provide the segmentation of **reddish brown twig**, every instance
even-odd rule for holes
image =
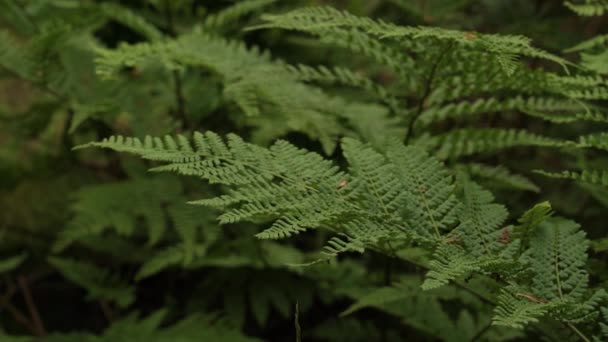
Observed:
[[[36,306],[32,295],[29,286],[27,278],[24,276],[18,276],[18,283],[20,288],[29,312],[33,326],[35,330],[35,335],[41,337],[46,336],[46,331],[38,310]]]

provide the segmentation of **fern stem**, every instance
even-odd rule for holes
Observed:
[[[106,300],[100,300],[99,303],[101,309],[104,316],[108,322],[108,323],[112,323],[114,320],[114,315],[112,310],[109,304]]]
[[[589,338],[585,335],[571,323],[567,321],[566,325],[580,337],[581,339],[582,340],[586,342],[591,342]]]
[[[176,107],[175,112],[176,116],[181,122],[182,128],[184,125],[188,126],[185,104],[186,103],[185,98],[183,92],[182,80],[178,70],[173,70],[172,74],[174,87],[174,94],[176,103]],[[165,16],[168,33],[172,36],[176,36],[176,32],[174,22],[171,6],[169,1],[165,1]]]
[[[42,337],[46,336],[47,333],[40,315],[31,293],[27,279],[23,276],[18,276],[18,283],[20,288],[29,312],[31,317],[32,322],[36,332],[36,336]]]
[[[10,299],[16,290],[15,285],[7,280],[7,289],[6,293],[0,299],[0,308],[4,310],[11,314],[15,322],[21,325],[26,329],[33,335],[36,335],[36,329],[27,317],[16,307],[10,302]]]
[[[563,299],[563,295],[562,288],[560,272],[559,265],[559,255],[558,257],[559,246],[557,245],[559,242],[559,231],[556,231],[556,236],[554,248],[554,266],[556,279],[557,287],[558,292],[560,299]]]
[[[295,310],[294,321],[296,338],[296,342],[301,342],[301,327],[299,323],[299,303],[300,302],[296,301]]]
[[[426,81],[425,88],[423,93],[418,104],[416,112],[412,117],[409,122],[404,143],[407,145],[412,136],[415,123],[422,113],[424,106],[425,102],[430,94],[432,90],[432,86],[437,70],[445,55],[452,49],[453,43],[449,43],[440,53],[440,54],[433,65]]]
[[[480,330],[471,338],[471,342],[474,342],[479,340],[492,326],[492,321],[490,320],[484,327],[484,328]]]
[[[175,95],[177,108],[176,109],[176,117],[182,121],[182,126],[184,125],[188,126],[185,104],[186,103],[182,88],[182,80],[178,70],[173,70],[173,78],[175,90]]]

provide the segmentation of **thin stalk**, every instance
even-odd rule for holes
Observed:
[[[178,70],[173,70],[172,75],[174,87],[174,93],[176,104],[176,108],[175,113],[177,117],[181,122],[182,127],[187,124],[186,103],[183,91],[182,79]],[[171,6],[169,1],[165,1],[165,19],[168,31],[171,36],[175,37],[176,33],[172,10]]]
[[[422,113],[426,101],[432,90],[432,86],[439,66],[446,54],[452,49],[453,43],[449,43],[440,53],[436,60],[433,64],[431,70],[427,79],[425,83],[425,88],[421,97],[418,104],[416,112],[412,117],[409,122],[404,143],[407,145],[412,136],[415,123],[419,117]]]
[[[34,300],[28,284],[27,278],[23,276],[18,276],[18,283],[20,288],[29,312],[31,317],[32,322],[36,332],[36,336],[42,337],[47,335],[44,325]]]

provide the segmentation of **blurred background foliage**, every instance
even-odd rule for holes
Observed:
[[[346,256],[337,261],[308,268],[287,266],[303,262],[323,245],[326,235],[321,230],[289,242],[255,240],[256,226],[241,224],[218,226],[215,211],[188,206],[187,201],[220,193],[222,189],[190,178],[146,172],[150,163],[100,150],[71,151],[73,146],[115,134],[142,136],[195,131],[235,132],[248,140],[265,146],[280,138],[341,161],[336,142],[340,136],[379,138],[382,133],[355,116],[364,111],[384,115],[376,108],[350,107],[299,87],[266,90],[289,98],[280,100],[301,111],[300,115],[286,116],[280,111],[255,115],[246,103],[235,103],[233,94],[246,91],[255,78],[250,55],[219,71],[191,67],[165,68],[171,60],[151,61],[122,69],[110,81],[97,66],[105,50],[135,43],[202,32],[259,47],[260,51],[292,64],[347,65],[386,84],[395,76],[349,51],[333,48],[303,35],[277,30],[243,30],[260,22],[260,13],[277,13],[307,5],[327,5],[402,25],[425,25],[486,33],[521,34],[533,39],[533,45],[574,60],[579,57],[562,51],[584,40],[608,32],[607,16],[579,17],[557,0],[324,0],[252,1],[252,10],[221,12],[240,1],[194,0],[173,1],[155,0],[100,1],[46,0],[0,0],[0,273],[0,333],[2,340],[29,341],[29,336],[48,337],[50,341],[166,341],[182,338],[193,341],[246,340],[282,341],[295,339],[294,317],[300,323],[303,341],[409,341],[536,340],[545,334],[537,330],[519,331],[490,326],[491,305],[455,285],[429,293],[420,291],[422,270],[412,265],[394,265],[394,280],[407,296],[399,299],[365,301],[365,295],[386,285],[385,258],[373,254]],[[540,191],[518,191],[492,186],[498,201],[507,204],[514,218],[536,203],[549,199],[557,212],[581,223],[593,243],[590,268],[593,285],[600,287],[608,285],[608,273],[605,213],[608,202],[608,192],[605,188],[529,175]],[[573,151],[567,160],[551,152],[524,149],[491,155],[487,159],[516,170],[563,169],[583,163],[607,170],[608,158],[600,153]],[[514,114],[504,119],[519,126],[566,138],[606,124],[585,122],[558,126]],[[331,117],[318,116],[319,107],[334,106],[352,111]],[[364,100],[351,89],[327,86],[345,99]],[[213,39],[208,40],[212,58],[230,60],[234,53],[213,48]],[[554,329],[555,336],[568,337],[572,333]],[[492,127],[494,120],[490,115],[481,124]],[[483,292],[487,286],[478,278],[476,288]],[[311,92],[306,102],[298,95]],[[416,257],[416,249],[403,251]]]

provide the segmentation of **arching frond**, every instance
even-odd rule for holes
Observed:
[[[127,307],[134,301],[135,297],[134,288],[128,285],[128,283],[117,275],[107,270],[85,261],[79,261],[58,257],[49,257],[48,261],[54,267],[66,278],[87,290],[89,294],[89,299],[103,299],[112,301],[122,307]]]
[[[591,319],[606,295],[603,290],[597,291],[585,301],[584,297],[588,292],[588,276],[585,266],[587,255],[588,242],[585,238],[585,233],[579,229],[579,225],[571,221],[557,218],[555,219],[546,219],[535,229],[530,234],[529,247],[523,258],[530,268],[532,274],[527,278],[505,288],[499,299],[499,303],[495,310],[494,324],[511,326],[520,328],[529,323],[536,322],[543,316],[549,314],[555,318],[569,322],[580,322]]]
[[[513,173],[508,169],[503,166],[493,166],[476,163],[469,163],[469,164],[458,166],[472,177],[488,181],[499,186],[521,190],[535,192],[540,192],[540,188],[525,176],[519,174]]]
[[[565,4],[566,6],[578,14],[582,16],[599,16],[604,14],[604,12],[608,11],[608,3],[604,0],[586,0],[582,1],[575,1],[577,2],[566,1]]]
[[[416,140],[415,144],[429,150],[436,150],[436,155],[441,159],[456,158],[481,153],[493,152],[502,149],[520,146],[564,147],[572,145],[571,142],[561,140],[542,136],[523,130],[490,128],[478,129],[462,129],[454,130],[439,136],[430,136],[422,137]]]
[[[419,40],[430,39],[440,42],[451,43],[457,46],[474,48],[485,51],[496,58],[503,66],[508,73],[512,72],[514,60],[519,55],[548,59],[564,66],[569,62],[541,50],[531,47],[529,39],[521,36],[512,36],[484,34],[476,34],[433,27],[403,27],[381,21],[376,21],[369,18],[355,16],[330,7],[312,7],[295,10],[281,15],[270,15],[262,16],[266,23],[256,26],[256,28],[278,28],[304,31],[319,34],[341,28],[354,28],[381,39],[405,39]]]
[[[536,173],[552,178],[567,179],[579,181],[587,183],[600,185],[604,186],[608,186],[608,170],[583,170],[579,172],[577,171],[566,171],[558,172],[554,173],[540,170],[535,170]]]
[[[203,28],[207,30],[216,30],[233,22],[252,12],[256,11],[276,2],[276,0],[247,0],[245,1],[240,1],[224,9],[217,13],[212,14],[206,17],[203,23]]]

